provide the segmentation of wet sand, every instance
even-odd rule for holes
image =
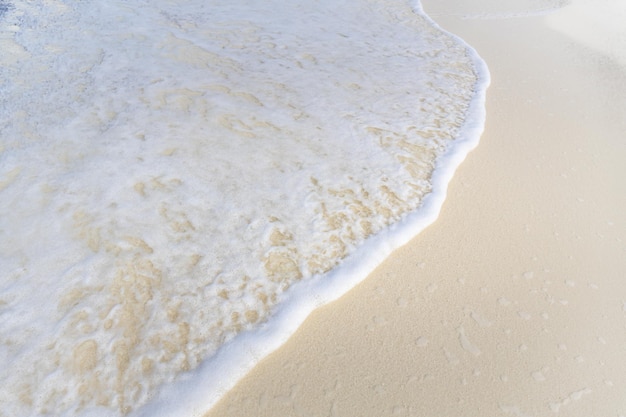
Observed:
[[[588,43],[553,28],[563,24],[584,25],[566,8],[552,14],[500,13],[490,0],[466,0],[461,14],[456,0],[424,1],[424,9],[444,28],[462,37],[482,55],[491,70],[492,84],[488,93],[486,130],[477,149],[470,154],[453,179],[439,219],[407,245],[398,250],[365,281],[336,302],[317,310],[285,345],[265,359],[205,416],[592,416],[626,416],[626,163],[626,67],[606,49],[593,47],[603,39]]]

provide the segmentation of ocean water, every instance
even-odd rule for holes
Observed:
[[[487,69],[476,53],[459,39],[441,30],[423,13],[419,4],[403,0],[264,0],[140,0],[89,2],[74,0],[0,1],[0,416],[177,416],[201,414],[263,357],[285,341],[313,309],[343,295],[386,257],[436,218],[453,171],[477,142],[483,127]]]

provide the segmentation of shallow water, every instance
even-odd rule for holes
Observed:
[[[166,386],[184,386],[183,380],[200,381],[220,366],[219,347],[265,343],[259,333],[291,320],[282,305],[312,305],[302,284],[322,286],[345,278],[347,288],[364,277],[350,269],[338,274],[346,259],[367,263],[375,246],[365,245],[419,209],[433,189],[433,172],[455,168],[442,157],[453,154],[457,143],[482,123],[471,104],[484,92],[485,77],[472,50],[438,28],[407,1],[264,1],[134,1],[97,3],[50,0],[42,2],[15,1],[6,7],[1,25],[0,198],[0,382],[0,415],[115,415],[146,413]],[[238,374],[214,376],[225,390]],[[315,298],[313,305],[323,304],[335,295]],[[467,131],[467,119],[478,125]]]

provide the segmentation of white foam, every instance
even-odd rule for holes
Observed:
[[[284,343],[312,310],[341,296],[368,275],[387,256],[436,219],[454,171],[477,142],[483,129],[488,70],[474,51],[407,7],[403,0],[317,3],[269,1],[252,6],[235,2],[132,2],[98,4],[54,0],[34,3],[16,0],[3,18],[3,37],[13,49],[0,53],[2,78],[12,81],[2,92],[0,167],[0,366],[1,412],[12,415],[105,416],[126,413],[149,416],[202,414],[263,357]]]
[[[488,67],[477,53],[468,46],[479,76],[475,89],[475,94],[467,113],[466,118],[455,145],[439,158],[432,179],[433,185],[432,192],[426,196],[420,208],[378,235],[371,238],[337,268],[321,279],[297,284],[280,307],[270,324],[262,329],[243,334],[223,347],[213,361],[205,363],[198,371],[183,384],[167,386],[158,400],[141,410],[140,416],[173,416],[181,414],[201,415],[213,405],[251,369],[263,358],[285,343],[314,309],[337,299],[358,284],[395,250],[405,244],[436,220],[446,197],[448,185],[457,169],[471,150],[477,146],[484,128],[486,92],[490,82]],[[424,13],[418,1],[412,4],[417,12]],[[183,396],[185,401],[172,401]],[[465,42],[457,37],[458,42]]]

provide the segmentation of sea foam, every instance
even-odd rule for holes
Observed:
[[[199,415],[209,407],[258,361],[285,341],[313,309],[336,299],[358,283],[392,251],[436,219],[454,169],[477,143],[484,123],[484,96],[488,81],[487,68],[474,51],[457,38],[441,30],[415,5],[402,0],[303,1],[153,1],[99,2],[48,0],[40,2],[14,1],[3,6],[1,19],[0,213],[0,415],[111,416]]]

